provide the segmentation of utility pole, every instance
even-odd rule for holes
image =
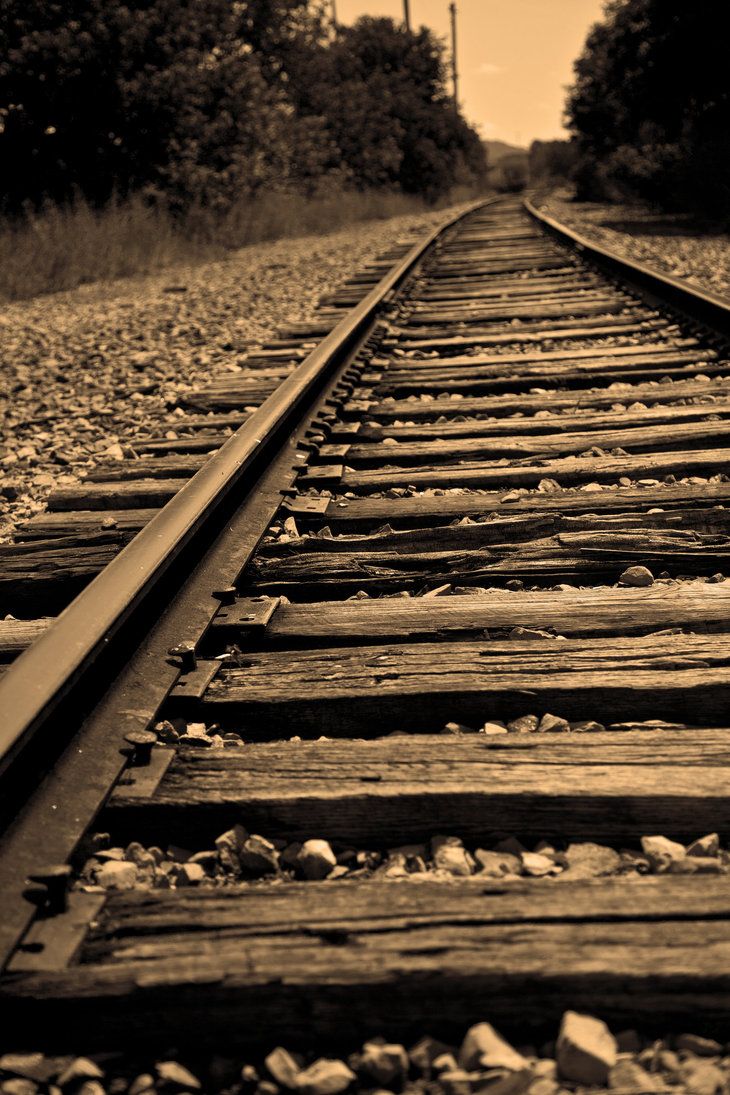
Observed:
[[[336,0],[331,0],[331,23],[333,31],[336,33],[337,25],[337,19]]]
[[[411,29],[410,14],[410,0],[403,0],[404,10],[404,22],[405,28],[409,33]]]
[[[451,24],[451,49],[453,96],[454,107],[458,112],[458,85],[457,62],[457,34],[456,19],[457,13],[455,0],[451,0],[449,5]]]

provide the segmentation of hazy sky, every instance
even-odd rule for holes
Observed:
[[[572,82],[572,62],[580,52],[590,26],[602,16],[603,0],[457,0],[458,30],[459,97],[466,117],[479,127],[482,136],[528,146],[531,140],[565,137],[562,119],[566,85]],[[403,18],[403,0],[336,0],[337,20],[346,24],[365,14]],[[449,33],[448,0],[410,0],[412,26],[426,25],[443,37]]]

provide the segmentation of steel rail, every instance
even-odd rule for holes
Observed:
[[[543,212],[537,209],[530,199],[525,199],[523,205],[528,214],[547,231],[560,241],[567,242],[583,257],[593,262],[605,272],[649,294],[664,306],[669,305],[694,320],[705,324],[726,336],[730,336],[730,301],[714,293],[689,285],[683,280],[658,271],[640,262],[626,258],[607,248],[592,241]]]
[[[315,391],[383,303],[402,282],[441,234],[473,211],[496,199],[481,199],[439,225],[418,242],[336,326],[237,432],[230,438],[80,594],[37,641],[16,660],[0,682],[0,709],[4,714],[0,730],[0,775],[5,771],[58,706],[89,672],[103,651],[105,655],[122,627],[161,581],[178,558],[266,450],[272,448],[279,433],[307,397]]]

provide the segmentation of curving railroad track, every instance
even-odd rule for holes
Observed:
[[[83,1046],[143,1045],[146,1040],[348,1042],[368,1032],[406,1038],[430,1026],[458,1030],[488,1013],[505,1028],[546,1029],[569,1006],[623,1025],[723,1027],[730,1012],[730,927],[728,770],[730,482],[726,474],[730,423],[729,306],[604,253],[509,198],[478,204],[408,251],[393,254],[333,295],[314,322],[282,331],[243,372],[196,393],[181,437],[139,437],[136,460],[98,468],[81,487],[60,491],[0,558],[0,585],[21,621],[2,625],[0,646],[7,661],[27,647],[0,679],[3,809],[0,869],[3,1027],[7,1045],[54,1049],[83,1031]],[[653,833],[669,841],[653,853],[641,840]],[[717,843],[683,848],[712,832]]]

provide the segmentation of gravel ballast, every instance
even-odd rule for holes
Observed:
[[[539,842],[531,851],[513,835],[499,835],[481,847],[467,848],[457,835],[434,835],[430,841],[391,848],[368,849],[345,846],[313,836],[302,843],[267,838],[238,825],[218,836],[212,848],[196,852],[174,845],[146,847],[135,840],[126,847],[111,847],[108,834],[96,834],[88,838],[91,852],[73,885],[84,892],[141,889],[217,888],[266,881],[300,880],[314,882],[375,878],[402,881],[451,881],[472,877],[510,882],[529,879],[573,881],[610,876],[632,879],[645,875],[717,875],[730,873],[730,852],[722,847],[717,833],[700,836],[686,846],[659,834],[643,836],[636,847],[618,849],[592,842]]]
[[[722,1095],[730,1082],[730,1045],[691,1031],[655,1039],[632,1029],[613,1031],[598,1017],[569,1010],[564,1013],[554,1039],[540,1045],[527,1032],[508,1041],[492,1023],[480,1020],[468,1029],[459,1044],[447,1043],[425,1032],[413,1045],[390,1041],[375,1032],[359,1047],[331,1048],[313,1046],[304,1054],[281,1045],[262,1050],[253,1058],[245,1058],[224,1043],[214,1055],[189,1050],[183,1054],[160,1045],[158,1055],[124,1052],[85,1056],[51,1056],[29,1052],[6,1052],[0,1055],[0,1090],[6,1095],[148,1095],[206,1091],[231,1095],[340,1095],[345,1092],[384,1095],[403,1092],[409,1095],[562,1095],[582,1091],[644,1094],[670,1092],[680,1095]]]
[[[659,271],[685,280],[691,285],[714,293],[730,300],[730,234],[711,230],[702,230],[686,215],[661,213],[639,204],[574,202],[567,191],[560,190],[536,204],[538,208],[573,230],[624,257],[641,262]]]
[[[311,236],[248,246],[219,261],[174,267],[153,275],[104,282],[8,305],[0,313],[0,343],[8,401],[2,444],[2,480],[0,484],[0,540],[7,540],[18,525],[40,511],[52,488],[76,484],[95,461],[144,432],[166,432],[184,421],[184,412],[174,406],[180,395],[216,376],[237,371],[251,347],[272,336],[279,324],[311,318],[319,299],[398,242],[425,232],[451,215],[452,209],[424,215],[409,215],[357,225],[326,236]]]

